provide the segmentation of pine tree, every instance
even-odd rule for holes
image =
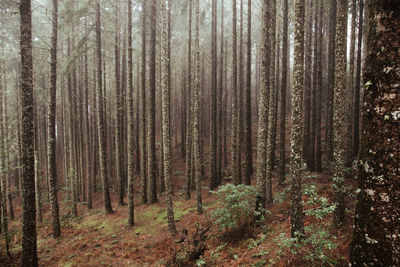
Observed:
[[[290,211],[291,223],[291,233],[292,237],[302,233],[304,228],[303,222],[302,191],[302,145],[301,141],[302,133],[302,98],[304,87],[303,83],[304,77],[304,29],[305,5],[304,0],[295,0],[295,21],[294,25],[295,29],[294,36],[294,66],[293,75],[292,108],[291,149],[290,154],[291,199],[291,207]]]
[[[334,99],[333,140],[334,138],[334,159],[335,165],[333,182],[335,207],[333,220],[336,227],[340,227],[343,225],[345,217],[345,207],[344,198],[345,190],[344,185],[345,165],[345,149],[346,145],[345,141],[346,137],[346,121],[345,104],[346,73],[347,29],[347,11],[348,5],[347,0],[339,0],[337,3],[336,39],[335,58],[335,76]]]
[[[168,78],[169,74],[169,70],[168,63],[170,60],[168,50],[168,32],[167,17],[166,12],[169,13],[169,9],[166,9],[164,0],[163,0],[161,8],[162,18],[162,47],[161,51],[162,55],[161,74],[161,86],[162,92],[161,96],[162,110],[162,129],[163,151],[164,169],[164,173],[166,188],[167,215],[168,223],[168,228],[171,235],[176,235],[177,231],[176,230],[174,215],[172,197],[172,183],[171,160],[171,148],[170,125],[170,93],[169,80]]]
[[[236,186],[239,182],[238,178],[237,157],[237,134],[238,116],[237,118],[238,110],[238,106],[237,99],[238,101],[237,70],[237,13],[236,0],[233,0],[232,3],[233,10],[232,35],[232,90],[231,94],[232,100],[231,106],[232,104],[231,111],[232,115],[231,130],[231,169],[232,181]]]
[[[210,190],[214,190],[217,185],[217,115],[216,117],[217,109],[217,0],[212,0],[212,16],[211,39],[211,77],[210,112]]]
[[[398,189],[400,185],[399,174],[399,161],[400,131],[399,110],[400,102],[398,85],[400,78],[398,69],[400,62],[398,55],[398,44],[400,40],[399,28],[394,26],[400,24],[400,10],[397,1],[386,0],[382,1],[371,0],[368,15],[368,20],[370,24],[367,46],[365,72],[363,76],[365,81],[362,116],[362,129],[358,169],[359,173],[358,180],[358,191],[353,238],[350,247],[350,266],[400,266],[400,235],[399,231],[400,211],[400,202]]]
[[[199,0],[196,0],[196,12],[195,17],[196,22],[195,29],[195,67],[194,76],[193,99],[193,137],[194,171],[194,177],[196,185],[197,207],[197,214],[203,214],[202,199],[202,195],[201,172],[200,149],[200,46],[199,33],[200,23]]]
[[[251,24],[252,9],[251,8],[251,0],[246,0],[248,1],[247,34],[247,61],[246,80],[245,103],[245,163],[245,171],[244,176],[245,184],[250,185],[251,183],[251,176],[253,172],[252,142],[252,118],[251,87],[252,83],[251,82],[251,77],[252,53]]]
[[[133,73],[132,50],[133,52],[132,43],[132,0],[128,0],[128,125],[127,123],[128,129],[128,225],[134,225],[134,192],[133,187],[135,170],[134,147],[134,117],[133,94]],[[144,179],[144,177],[141,178]]]
[[[22,233],[22,245],[21,266],[38,266],[36,234],[36,212],[35,203],[34,176],[34,153],[33,149],[34,145],[33,107],[34,109],[33,92],[33,79],[32,74],[33,70],[32,57],[32,25],[31,0],[21,0],[19,8],[20,14],[20,29],[21,37],[20,41],[21,57],[21,92],[22,128],[21,134],[22,156],[21,162],[22,168],[22,204],[23,202],[22,221],[23,226]]]
[[[279,183],[280,185],[284,184],[285,180],[286,172],[286,165],[285,146],[286,142],[285,138],[286,134],[286,94],[287,90],[288,70],[289,66],[288,65],[288,0],[284,0],[283,5],[283,24],[282,47],[282,74],[280,108],[280,121],[279,144],[280,159],[279,166]]]
[[[56,153],[56,129],[55,125],[56,105],[57,77],[57,58],[58,24],[58,1],[54,0],[52,1],[53,7],[52,36],[51,59],[50,67],[51,69],[50,82],[49,103],[48,126],[48,164],[49,176],[50,198],[50,202],[52,218],[53,237],[57,238],[61,235],[59,215],[59,209],[57,193],[57,176]]]
[[[96,46],[97,54],[96,52],[97,74],[97,108],[98,126],[99,146],[101,179],[102,179],[103,198],[105,213],[109,214],[113,212],[111,204],[109,189],[109,185],[106,161],[106,136],[105,119],[104,113],[105,105],[103,105],[103,94],[102,65],[101,42],[101,19],[100,0],[96,0]]]
[[[147,144],[146,140],[147,136],[146,125],[146,115],[147,111],[146,102],[146,53],[147,49],[146,40],[146,22],[147,12],[146,14],[147,7],[146,0],[142,0],[142,52],[141,50],[142,57],[141,80],[141,96],[140,105],[141,115],[140,119],[141,139],[141,177],[142,175],[141,184],[141,200],[144,205],[148,202],[147,195],[147,180],[148,176],[147,169]]]
[[[156,32],[157,22],[156,18],[157,14],[157,0],[153,0],[151,3],[150,16],[151,23],[150,36],[150,85],[149,92],[150,90],[149,100],[148,115],[149,113],[147,139],[148,173],[147,198],[149,204],[153,204],[157,202],[157,198],[156,169],[155,136],[155,104],[156,82]]]
[[[261,78],[259,95],[258,126],[257,155],[257,178],[256,187],[257,191],[256,210],[264,210],[266,206],[266,188],[267,154],[267,150],[268,124],[267,120],[268,114],[269,97],[268,97],[270,88],[269,85],[269,66],[270,62],[268,53],[270,40],[269,29],[270,22],[269,13],[269,0],[263,0],[262,5],[262,16],[261,55],[262,63],[260,67]]]

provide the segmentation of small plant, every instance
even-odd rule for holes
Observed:
[[[221,187],[218,191],[212,192],[214,194],[218,197],[217,204],[218,202],[218,208],[211,212],[211,216],[215,221],[218,226],[220,231],[229,232],[240,230],[245,230],[249,228],[255,216],[262,217],[260,213],[255,211],[255,205],[256,191],[254,187],[245,185],[238,185],[228,184]]]
[[[315,184],[310,184],[304,188],[304,195],[307,196],[307,200],[302,205],[312,208],[305,211],[306,216],[311,216],[317,219],[319,223],[312,224],[308,226],[304,227],[304,233],[295,233],[294,237],[288,237],[285,233],[281,233],[274,241],[278,243],[281,248],[279,252],[280,255],[284,255],[289,252],[293,255],[301,255],[304,260],[311,262],[313,266],[319,263],[325,264],[333,264],[334,260],[325,254],[328,251],[336,248],[336,244],[332,240],[336,238],[322,225],[322,218],[334,211],[335,206],[334,204],[330,204],[327,198],[319,196]]]

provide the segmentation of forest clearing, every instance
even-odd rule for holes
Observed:
[[[400,266],[400,6],[397,0],[60,0],[0,0],[0,266],[178,266],[252,266],[377,266],[390,267]]]

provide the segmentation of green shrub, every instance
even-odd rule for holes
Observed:
[[[229,232],[239,230],[244,230],[249,228],[255,217],[263,217],[261,213],[255,211],[255,205],[256,191],[254,187],[245,185],[238,185],[228,184],[220,187],[219,191],[211,192],[217,196],[218,200],[217,199],[218,208],[211,212],[211,216],[215,221],[221,231]]]
[[[334,211],[335,205],[329,203],[327,198],[319,196],[315,184],[311,184],[304,187],[303,194],[308,197],[307,201],[302,204],[306,207],[314,207],[304,212],[306,215],[311,216],[317,219],[317,223],[304,227],[304,233],[295,233],[295,237],[288,237],[285,233],[281,233],[274,241],[278,243],[280,247],[280,255],[286,255],[289,253],[293,255],[300,255],[305,260],[313,264],[313,266],[321,264],[323,265],[335,263],[334,259],[329,257],[327,252],[337,247],[334,241],[335,237],[329,231],[322,223],[322,218]]]

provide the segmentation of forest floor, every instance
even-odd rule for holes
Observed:
[[[308,216],[303,217],[305,226],[323,226],[332,236],[331,241],[337,246],[324,255],[332,260],[330,264],[312,263],[304,261],[301,255],[284,252],[275,239],[282,234],[290,238],[290,222],[289,218],[290,202],[289,186],[278,186],[277,176],[273,178],[274,203],[267,207],[268,213],[262,229],[256,229],[238,238],[223,239],[221,233],[210,217],[210,212],[217,207],[216,197],[208,191],[208,180],[203,181],[203,204],[205,212],[201,215],[197,215],[195,192],[190,200],[185,200],[185,189],[184,164],[180,158],[173,163],[174,189],[174,210],[178,235],[172,238],[168,232],[165,200],[165,196],[161,195],[157,204],[151,205],[136,205],[135,210],[135,226],[127,227],[127,206],[118,206],[117,201],[117,194],[111,193],[114,213],[106,216],[103,211],[101,192],[93,195],[93,209],[88,211],[84,202],[78,204],[78,217],[74,218],[70,216],[69,208],[63,197],[63,193],[59,192],[62,237],[56,240],[52,238],[51,221],[48,201],[43,201],[43,222],[37,224],[37,237],[39,266],[164,266],[183,244],[178,242],[186,228],[190,236],[200,227],[212,226],[206,234],[206,249],[201,261],[207,264],[199,266],[347,266],[348,247],[351,240],[355,199],[348,195],[346,197],[346,223],[340,231],[332,227],[332,214],[325,216],[321,219]],[[4,235],[0,241],[0,266],[19,266],[21,254],[21,222],[22,210],[19,198],[15,198],[14,203],[16,219],[8,223],[11,240],[11,259],[5,255]],[[332,177],[324,174],[312,173],[304,180],[305,184],[316,183],[318,193],[332,201]],[[346,186],[355,188],[355,180],[346,180]],[[204,150],[205,166],[207,165],[208,149]],[[135,192],[135,203],[139,203],[139,193]],[[229,182],[228,175],[223,182]],[[251,180],[255,184],[255,174]],[[305,206],[305,210],[314,208]],[[252,158],[256,161],[256,155]],[[303,200],[308,199],[304,195]]]
[[[44,214],[43,223],[38,223],[38,249],[39,263],[43,266],[163,266],[175,251],[179,250],[180,244],[176,243],[183,229],[188,229],[189,233],[193,233],[196,229],[196,225],[206,225],[210,220],[209,215],[211,210],[216,208],[215,196],[203,190],[203,201],[206,212],[202,215],[197,215],[195,197],[188,201],[184,199],[183,188],[176,191],[174,199],[174,209],[178,232],[177,237],[171,237],[168,232],[164,196],[160,199],[159,203],[152,205],[139,205],[135,207],[135,227],[127,227],[127,206],[117,206],[117,195],[112,195],[114,212],[111,216],[103,214],[101,193],[96,193],[94,197],[94,209],[87,212],[84,204],[80,204],[79,212],[80,216],[72,218],[65,213],[61,219],[62,237],[56,240],[52,238],[50,217],[48,205],[44,205]],[[289,197],[284,187],[274,186],[274,190],[276,203],[268,207],[269,214],[265,223],[266,232],[256,231],[242,239],[230,242],[222,240],[217,227],[213,224],[206,241],[206,249],[203,259],[210,266],[310,266],[290,254],[282,255],[279,251],[279,245],[273,240],[282,233],[290,235],[289,206]],[[3,239],[1,243],[0,266],[19,266],[21,250],[21,206],[17,205],[15,209],[17,219],[10,222],[10,232],[12,236],[11,253],[13,259],[7,259]],[[334,241],[338,247],[327,255],[337,261],[339,265],[346,266],[348,246],[351,239],[352,229],[352,214],[347,214],[347,222],[341,231],[329,229],[336,237]],[[318,184],[321,194],[331,198],[330,177],[322,175],[314,175],[313,182]],[[328,216],[320,221],[316,221],[306,215],[305,220],[305,226],[316,223],[321,223],[329,227],[332,217]],[[348,197],[347,202],[348,213],[354,209],[354,202]]]

